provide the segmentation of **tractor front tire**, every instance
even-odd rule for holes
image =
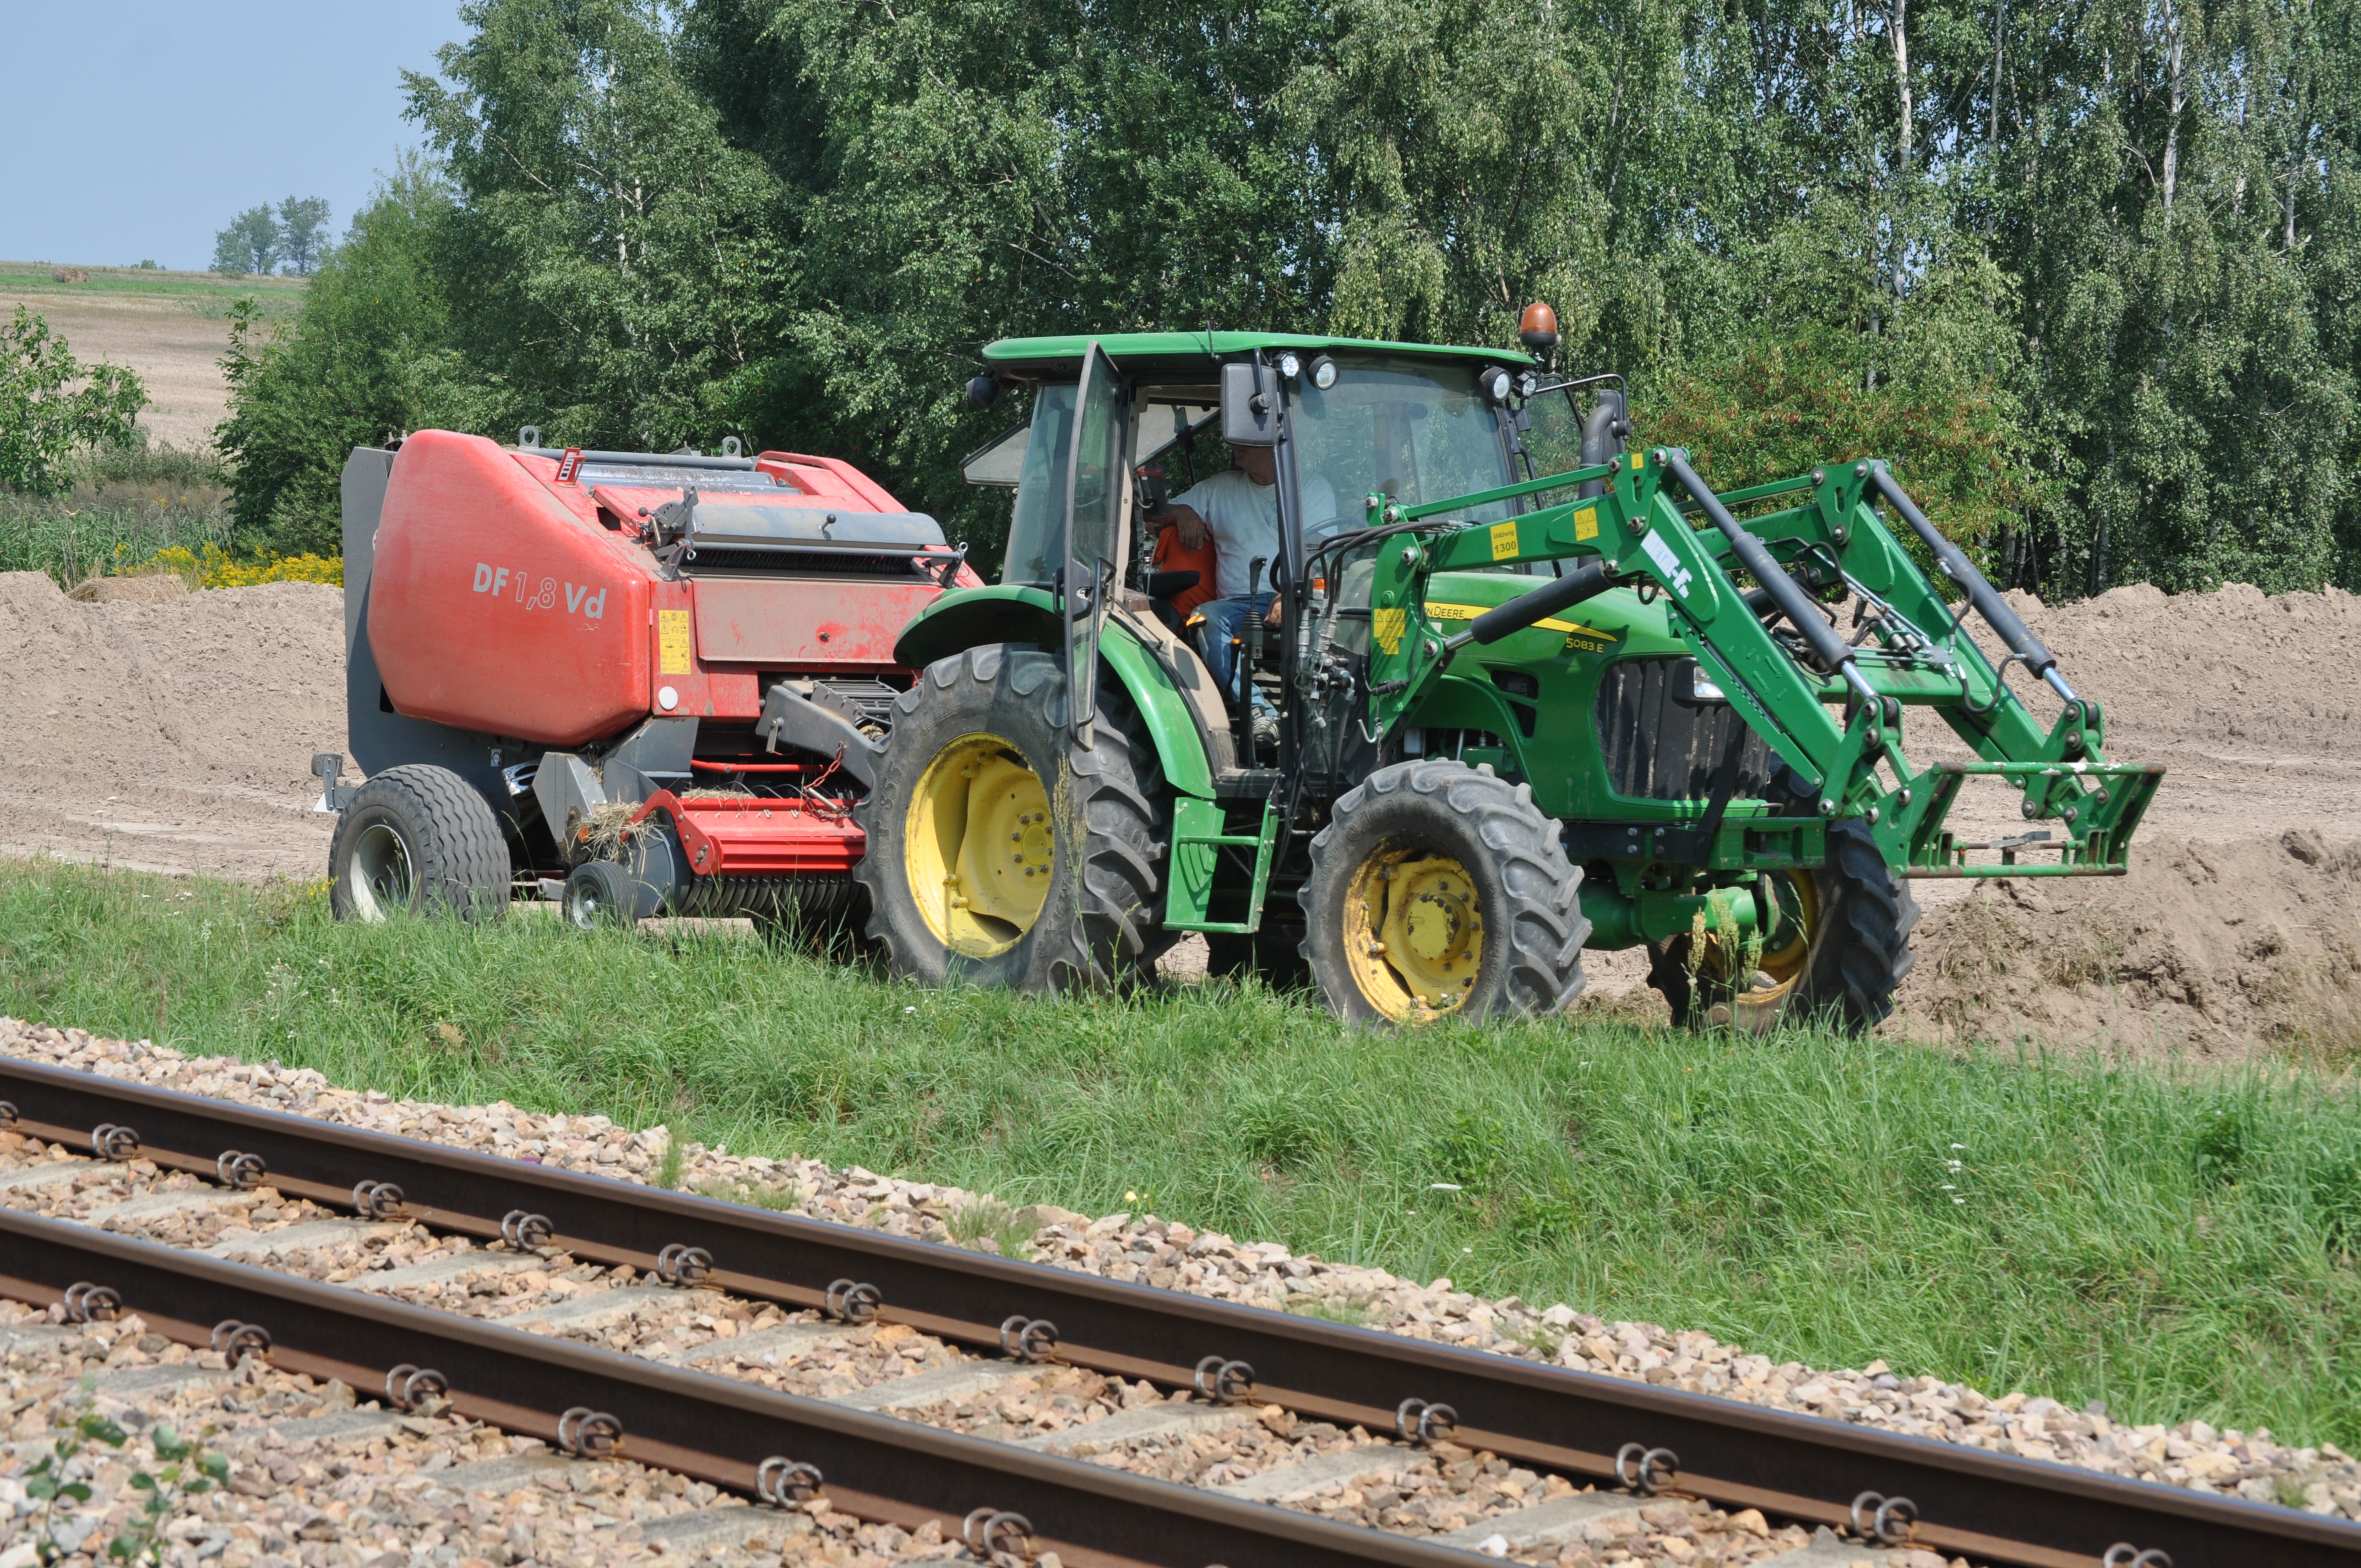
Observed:
[[[1759,1034],[1790,1022],[1821,1020],[1848,1034],[1864,1033],[1892,1013],[1894,993],[1916,962],[1908,943],[1921,912],[1906,883],[1893,877],[1866,825],[1849,819],[1830,824],[1824,865],[1806,872],[1767,874],[1764,886],[1797,928],[1783,941],[1775,929],[1741,985],[1727,972],[1734,967],[1719,948],[1693,957],[1687,936],[1651,946],[1649,983],[1666,995],[1675,1026],[1725,1027]]]
[[[503,916],[510,900],[511,860],[508,846],[489,802],[456,773],[434,765],[413,764],[391,768],[367,780],[342,814],[330,848],[330,902],[337,918],[375,922],[399,913],[446,912],[473,922]]]
[[[1161,878],[1172,807],[1157,755],[1121,684],[1102,671],[1093,745],[1082,748],[1073,734],[1060,660],[1017,645],[983,645],[934,663],[895,703],[891,733],[872,789],[855,813],[867,842],[854,876],[869,895],[868,936],[881,947],[891,975],[935,985],[964,982],[1030,992],[1102,986],[1141,976],[1170,942],[1161,927]]]
[[[1428,759],[1383,768],[1336,801],[1329,823],[1311,843],[1311,873],[1299,894],[1308,923],[1302,955],[1331,1009],[1350,1020],[1376,1024],[1422,1024],[1443,1018],[1558,1014],[1573,1002],[1586,982],[1580,958],[1591,930],[1580,909],[1581,872],[1565,855],[1558,826],[1533,804],[1530,787],[1455,762]]]

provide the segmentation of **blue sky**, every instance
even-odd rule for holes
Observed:
[[[326,197],[338,235],[401,148],[417,145],[416,130],[401,118],[401,70],[434,71],[435,49],[463,34],[452,0],[0,0],[0,56],[8,61],[0,119],[0,258],[119,266],[151,258],[168,267],[196,269],[210,264],[215,234],[238,210],[293,195]]]

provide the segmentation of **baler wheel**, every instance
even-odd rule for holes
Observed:
[[[1894,993],[1916,962],[1908,943],[1920,912],[1906,883],[1893,877],[1866,825],[1850,818],[1829,826],[1826,862],[1817,870],[1771,876],[1763,883],[1775,920],[1742,983],[1732,974],[1744,959],[1718,943],[1692,959],[1690,937],[1650,946],[1650,984],[1666,995],[1676,1026],[1729,1027],[1759,1034],[1786,1022],[1820,1018],[1848,1033],[1864,1033],[1892,1012]]]
[[[1112,983],[1140,972],[1170,943],[1160,926],[1160,839],[1170,832],[1170,798],[1154,750],[1119,680],[1101,680],[1093,747],[1074,744],[1060,661],[1030,649],[987,644],[937,662],[895,703],[892,732],[873,788],[855,812],[868,842],[854,876],[869,894],[868,935],[882,946],[892,975],[938,984],[960,981],[1029,992]]]
[[[398,912],[445,911],[471,921],[504,916],[510,897],[511,860],[507,845],[488,801],[456,773],[440,767],[414,763],[386,770],[365,782],[343,813],[330,849],[331,906],[338,918],[378,922]]]
[[[608,861],[593,861],[576,866],[566,877],[562,895],[562,914],[568,924],[579,929],[633,926],[643,912],[640,905],[655,901],[646,895],[645,885],[634,880],[620,863]]]
[[[1591,930],[1580,909],[1581,871],[1566,861],[1558,827],[1533,804],[1530,787],[1452,761],[1426,760],[1383,768],[1335,802],[1329,825],[1312,841],[1312,872],[1299,895],[1309,923],[1302,953],[1332,1011],[1361,1023],[1422,1024],[1457,1014],[1475,1018],[1561,1012],[1585,984],[1580,955]]]

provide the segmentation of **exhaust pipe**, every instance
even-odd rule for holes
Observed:
[[[1581,466],[1587,467],[1609,464],[1621,454],[1631,430],[1625,394],[1619,389],[1602,389],[1584,423],[1580,457]],[[1590,499],[1607,491],[1606,480],[1584,481],[1577,490],[1578,499]]]

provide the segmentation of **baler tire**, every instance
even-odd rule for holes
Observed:
[[[508,846],[489,802],[455,772],[433,765],[409,764],[387,770],[367,780],[343,812],[330,847],[330,903],[337,918],[380,921],[398,909],[411,913],[445,912],[468,921],[499,919],[510,903],[511,863]]]
[[[599,860],[578,864],[565,877],[560,911],[567,924],[584,931],[607,927],[631,927],[660,904],[651,890],[617,861]]]
[[[1455,762],[1431,758],[1380,769],[1335,802],[1329,823],[1311,843],[1311,872],[1298,896],[1308,924],[1301,953],[1330,1009],[1351,1021],[1380,1025],[1559,1014],[1578,996],[1585,983],[1581,955],[1591,930],[1579,905],[1582,872],[1565,854],[1560,828],[1533,803],[1531,787]],[[1397,957],[1375,964],[1385,946],[1373,940],[1389,921],[1372,919],[1370,877],[1389,881],[1398,870],[1447,880],[1453,863],[1468,883],[1478,918],[1469,932],[1483,938],[1462,1002],[1438,1008],[1422,997]],[[1355,942],[1365,944],[1360,963],[1349,949]]]
[[[1161,927],[1162,869],[1173,810],[1153,745],[1118,679],[1102,678],[1092,746],[1080,747],[1071,727],[1061,663],[1051,655],[1022,646],[982,645],[936,662],[899,697],[874,784],[854,814],[867,838],[854,877],[868,894],[868,937],[880,948],[892,978],[915,980],[932,986],[961,982],[1039,993],[1115,984],[1152,972],[1155,959],[1171,943]],[[919,806],[935,798],[936,770],[972,757],[963,778],[978,769],[1013,760],[1027,775],[1042,800],[1011,822],[1046,827],[1039,907],[1022,923],[971,913],[952,934],[955,918],[950,888],[966,889],[966,870],[945,875],[944,909],[939,923],[921,908],[912,884],[915,861],[935,864],[911,834]],[[959,808],[960,848],[931,853],[954,867],[966,847],[966,806]],[[1029,781],[1005,774],[1010,801]],[[1037,848],[1028,833],[1015,861]],[[979,906],[965,890],[958,908]]]
[[[1916,963],[1908,943],[1921,912],[1906,882],[1893,876],[1866,824],[1848,818],[1829,825],[1826,860],[1813,873],[1817,909],[1797,982],[1760,999],[1737,992],[1726,981],[1689,970],[1686,937],[1651,946],[1649,983],[1666,995],[1676,1026],[1726,1027],[1759,1034],[1790,1022],[1822,1021],[1845,1034],[1862,1035],[1891,1014],[1895,992]]]

